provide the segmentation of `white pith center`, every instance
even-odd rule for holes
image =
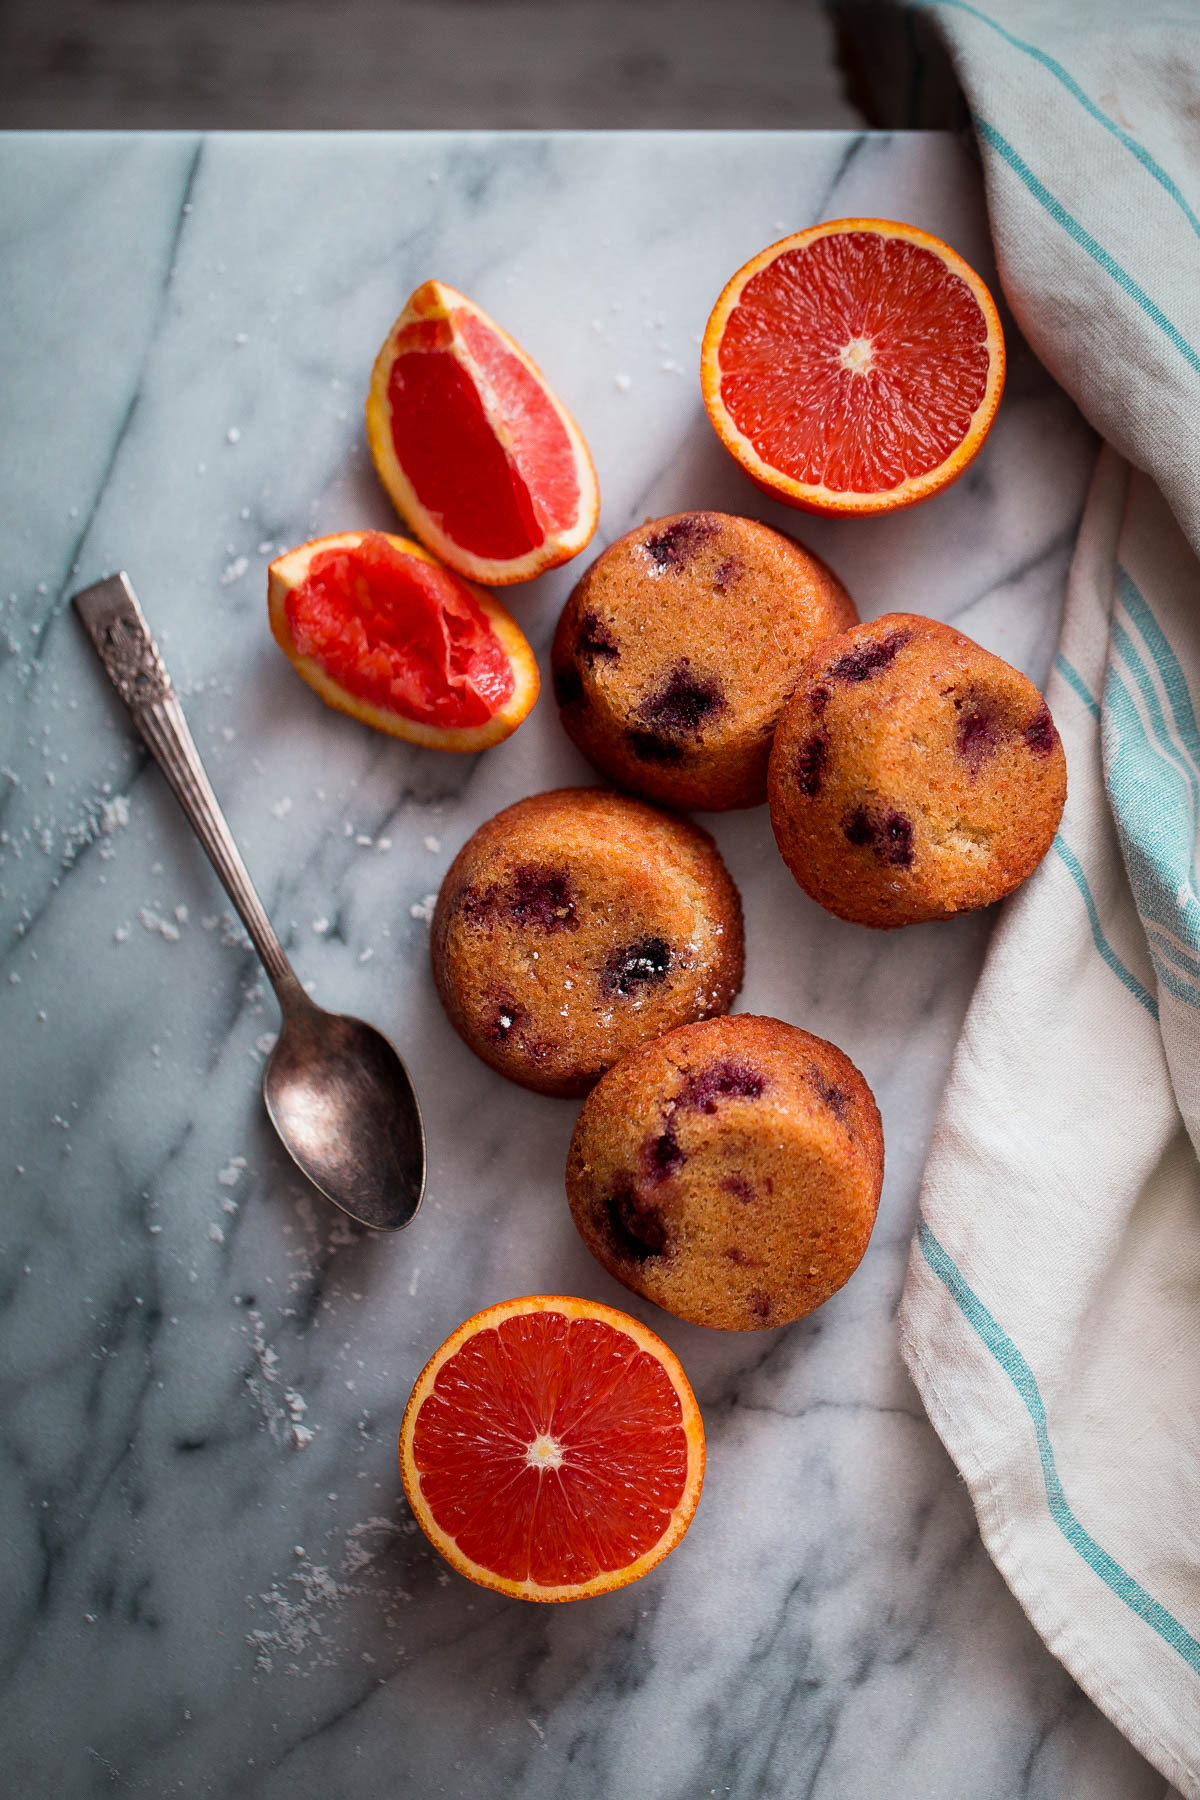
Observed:
[[[562,1445],[554,1438],[546,1434],[540,1434],[529,1445],[526,1452],[527,1465],[537,1469],[558,1469],[565,1459]]]
[[[839,352],[839,359],[842,367],[856,375],[864,375],[870,370],[873,360],[873,345],[869,338],[860,336],[850,339]]]

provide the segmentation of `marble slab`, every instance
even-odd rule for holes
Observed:
[[[986,451],[961,483],[926,508],[875,523],[799,521],[764,502],[720,449],[701,412],[698,335],[726,276],[772,238],[826,216],[869,213],[915,220],[993,275],[976,164],[950,137],[783,134],[11,137],[0,142],[3,590],[0,594],[3,1223],[0,1229],[1,1531],[6,1550],[0,1763],[20,1800],[98,1795],[583,1797],[1041,1797],[1140,1800],[1163,1788],[1046,1652],[981,1548],[969,1503],[901,1368],[894,1324],[923,1158],[946,1069],[992,922],[986,914],[885,936],[839,923],[807,902],[777,859],[764,809],[708,819],[746,898],[749,967],[741,1003],[830,1035],[862,1066],[882,1104],[889,1163],[879,1224],[861,1271],[818,1315],[785,1331],[707,1334],[638,1303],[590,1261],[566,1212],[561,1172],[576,1108],[511,1088],[470,1056],[439,1011],[427,964],[428,907],[451,856],[478,823],[518,796],[588,775],[546,696],[513,740],[475,759],[397,745],[328,710],[295,677],[266,630],[265,564],[277,550],[324,531],[394,523],[364,450],[361,407],[373,352],[412,286],[433,273],[468,291],[529,346],[585,428],[605,497],[597,547],[647,516],[692,505],[748,512],[799,531],[841,574],[866,615],[903,607],[949,618],[1040,680],[1053,648],[1068,556],[1094,449],[1086,428],[1011,331],[1009,388]],[[398,1485],[394,1439],[412,1379],[432,1349],[471,1310],[531,1290],[582,1293],[637,1311],[673,1344],[697,1388],[710,1443],[707,1486],[689,1538],[658,1572],[620,1594],[560,1609],[509,1602],[452,1576],[414,1528]],[[396,1039],[418,1076],[430,1143],[429,1199],[408,1233],[373,1239],[314,1200],[271,1137],[257,1094],[275,1003],[157,771],[147,764],[66,603],[71,591],[125,566],[163,645],[218,793],[296,966],[321,1001],[372,1018]],[[511,596],[543,664],[571,568]]]

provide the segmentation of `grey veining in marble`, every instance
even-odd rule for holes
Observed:
[[[888,1172],[878,1230],[856,1278],[812,1319],[785,1331],[724,1335],[680,1325],[617,1288],[580,1246],[561,1189],[574,1106],[516,1091],[471,1058],[440,1013],[427,966],[428,900],[467,833],[504,803],[588,775],[545,697],[513,740],[477,759],[456,759],[395,744],[326,709],[290,670],[266,631],[265,566],[273,552],[319,532],[394,522],[365,455],[360,409],[373,352],[412,286],[433,273],[474,295],[529,347],[584,425],[605,495],[598,546],[647,515],[696,504],[750,512],[796,530],[837,568],[867,614],[903,607],[950,618],[1038,678],[1045,672],[1092,447],[1087,431],[1014,337],[1008,390],[992,439],[966,478],[928,507],[876,523],[806,521],[765,504],[721,450],[701,413],[697,337],[725,277],[768,240],[826,215],[873,213],[914,219],[991,269],[977,170],[950,138],[786,136],[11,138],[0,144],[4,547],[0,730],[3,971],[0,1535],[6,1548],[0,1763],[20,1800],[99,1795],[530,1797],[971,1800],[1148,1800],[1163,1787],[1046,1653],[981,1548],[969,1505],[899,1363],[894,1323],[925,1144],[990,919],[876,935],[822,915],[786,876],[762,809],[710,820],[747,901],[745,1009],[776,1012],[840,1042],[875,1085],[887,1130]],[[562,1609],[513,1604],[452,1576],[415,1530],[399,1490],[394,1439],[411,1382],[430,1351],[471,1310],[525,1291],[581,1292],[639,1312],[676,1347],[697,1389],[710,1442],[707,1486],[690,1536],[659,1571],[620,1594]],[[71,590],[126,565],[169,661],[216,788],[287,948],[320,1001],[376,1020],[418,1075],[430,1137],[430,1198],[409,1233],[373,1240],[305,1193],[262,1116],[258,1088],[274,1003],[159,775],[146,761],[65,604]],[[571,568],[509,596],[543,661]]]

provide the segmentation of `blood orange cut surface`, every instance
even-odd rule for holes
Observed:
[[[469,1319],[443,1344],[419,1377],[407,1407],[400,1435],[400,1462],[407,1495],[422,1529],[456,1569],[476,1582],[526,1600],[563,1601],[609,1591],[642,1576],[673,1548],[691,1523],[705,1470],[703,1428],[691,1388],[674,1354],[639,1321],[606,1306],[572,1297],[534,1296],[505,1302]]]
[[[958,477],[979,450],[994,418],[1004,382],[1004,345],[996,308],[983,281],[950,247],[914,226],[858,218],[823,224],[771,245],[730,280],[711,315],[703,343],[701,377],[706,408],[721,440],[761,488],[786,504],[823,513],[878,513],[923,501]]]
[[[368,439],[376,467],[393,501],[422,540],[459,573],[497,586],[527,579],[572,557],[591,539],[598,516],[598,492],[590,456],[576,424],[522,348],[471,301],[443,283],[429,280],[413,293],[376,358],[366,410]]]
[[[494,598],[439,565],[421,545],[387,534],[365,531],[312,540],[270,564],[268,588],[272,633],[301,676],[330,704],[393,736],[433,747],[465,751],[482,749],[511,735],[538,697],[539,677],[532,651],[513,619]]]

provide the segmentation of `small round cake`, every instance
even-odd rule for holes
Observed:
[[[802,663],[821,642],[857,620],[855,605],[827,567],[789,537],[750,519],[700,510],[648,522],[614,542],[592,563],[572,592],[559,621],[552,652],[553,682],[565,729],[578,748],[606,776],[641,795],[675,806],[708,810],[750,806],[764,802],[771,738]]]
[[[600,1081],[581,1108],[568,1157],[566,1187],[574,1220],[589,1249],[617,1280],[684,1320],[721,1329],[757,1329],[785,1324],[812,1311],[845,1284],[865,1253],[876,1215],[883,1173],[883,1141],[879,1115],[870,1089],[851,1061],[833,1044],[774,1018],[740,1015],[681,1027],[629,1054]]]
[[[613,1062],[643,1041],[681,1024],[728,1011],[744,974],[741,900],[711,837],[699,827],[627,797],[600,789],[564,789],[524,798],[481,826],[457,855],[442,884],[432,926],[433,969],[439,994],[454,1027],[471,1049],[500,1074],[544,1094],[584,1094]]]
[[[1066,796],[1066,764],[1059,736],[1041,694],[1023,674],[945,623],[899,612],[856,626],[820,647],[803,669],[775,736],[770,765],[769,796],[772,825],[782,856],[801,887],[825,908],[845,919],[881,929],[942,918],[998,901],[1025,880],[1049,850]]]

